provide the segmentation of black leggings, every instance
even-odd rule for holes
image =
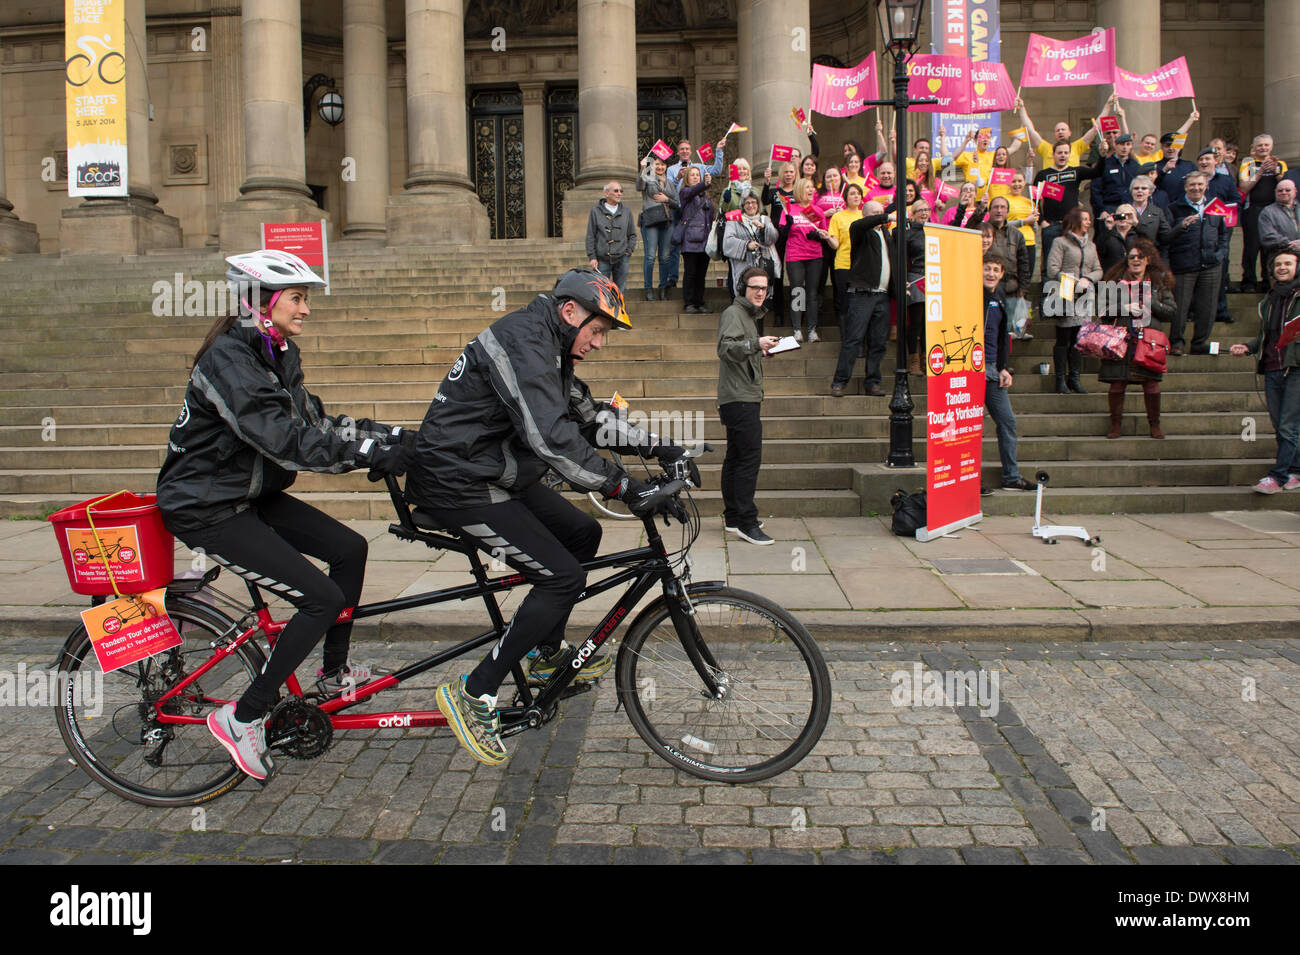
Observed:
[[[329,673],[347,662],[352,622],[334,623],[342,609],[356,607],[362,590],[368,548],[365,538],[313,507],[281,492],[256,501],[251,508],[221,523],[195,531],[184,531],[175,535],[194,551],[202,551],[218,564],[291,602],[297,611],[277,639],[267,666],[238,701],[234,718],[244,723],[264,716],[277,701],[279,689],[325,634],[324,669]],[[331,569],[328,576],[311,564],[304,554],[326,561]]]
[[[925,302],[911,303],[907,308],[907,349],[910,354],[924,357],[925,339]]]
[[[709,256],[703,252],[689,252],[683,251],[681,255],[684,262],[683,297],[684,306],[692,306],[703,307],[704,303],[705,280],[709,262]]]
[[[1064,347],[1074,349],[1081,326],[1064,327],[1059,325],[1056,328],[1056,338],[1055,343],[1057,347]]]
[[[468,676],[467,689],[472,696],[495,695],[514,665],[535,647],[559,648],[572,607],[586,583],[586,574],[579,564],[594,557],[599,549],[603,529],[598,522],[540,483],[527,488],[520,497],[501,503],[469,508],[426,510],[447,526],[457,528],[482,550],[518,570],[532,586],[497,645]]]

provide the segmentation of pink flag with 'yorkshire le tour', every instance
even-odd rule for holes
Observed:
[[[908,96],[913,99],[938,98],[937,104],[908,107],[911,111],[956,114],[971,114],[971,61],[966,56],[954,56],[917,54],[907,64],[909,79]]]
[[[1058,40],[1031,32],[1020,80],[1021,87],[1109,85],[1115,82],[1115,43],[1114,28],[1070,40]]]
[[[860,113],[870,108],[863,101],[878,98],[876,54],[873,50],[868,56],[855,67],[839,69],[816,64],[813,68],[811,87],[810,108],[820,114],[835,117],[846,117]]]
[[[1005,64],[991,61],[971,61],[971,112],[977,114],[1014,110],[1015,97],[1015,89],[1010,79]]]
[[[1114,83],[1116,93],[1122,98],[1140,101],[1160,101],[1178,98],[1194,98],[1195,95],[1185,57],[1180,57],[1148,74],[1138,74],[1116,67]]]

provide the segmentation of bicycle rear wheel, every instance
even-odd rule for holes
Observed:
[[[829,674],[819,647],[801,624],[783,608],[755,594],[727,588],[692,594],[694,614],[687,619],[691,632],[680,634],[664,601],[628,634],[620,651],[617,678],[618,692],[636,731],[656,754],[693,776],[736,784],[770,778],[795,766],[816,744],[828,719],[831,695]],[[695,640],[704,658],[715,662],[709,669],[722,692],[721,699],[711,696],[685,649],[685,640]]]
[[[205,604],[185,597],[168,597],[166,610],[185,642],[180,646],[109,674],[102,673],[84,625],[69,636],[59,662],[61,696],[57,712],[59,731],[77,763],[96,781],[115,794],[144,805],[171,807],[201,804],[234,788],[244,777],[204,724],[157,723],[153,702],[214,655],[212,643],[233,630],[233,622]],[[250,641],[222,660],[165,706],[166,713],[203,718],[222,704],[239,698],[265,663],[261,649]]]

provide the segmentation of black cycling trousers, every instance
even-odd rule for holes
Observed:
[[[328,672],[347,662],[352,622],[334,623],[342,609],[356,606],[362,591],[368,547],[364,537],[313,507],[281,492],[255,502],[251,508],[217,525],[177,535],[193,550],[201,549],[216,563],[290,602],[298,610],[277,639],[268,664],[237,703],[235,718],[245,723],[265,715],[277,701],[279,689],[325,634],[324,667]],[[331,567],[328,576],[311,564],[304,555],[320,558]]]
[[[451,510],[425,509],[446,526],[455,527],[482,550],[519,571],[532,586],[500,640],[468,677],[467,690],[472,696],[495,695],[513,667],[533,648],[542,646],[552,650],[559,647],[571,609],[587,581],[581,562],[592,559],[599,550],[602,534],[601,524],[540,483],[526,489],[522,496],[503,503]]]

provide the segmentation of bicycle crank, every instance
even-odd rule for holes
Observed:
[[[293,759],[313,759],[324,753],[332,741],[333,730],[328,715],[317,707],[296,697],[287,697],[279,702],[273,709],[266,722],[268,749],[277,749]]]

